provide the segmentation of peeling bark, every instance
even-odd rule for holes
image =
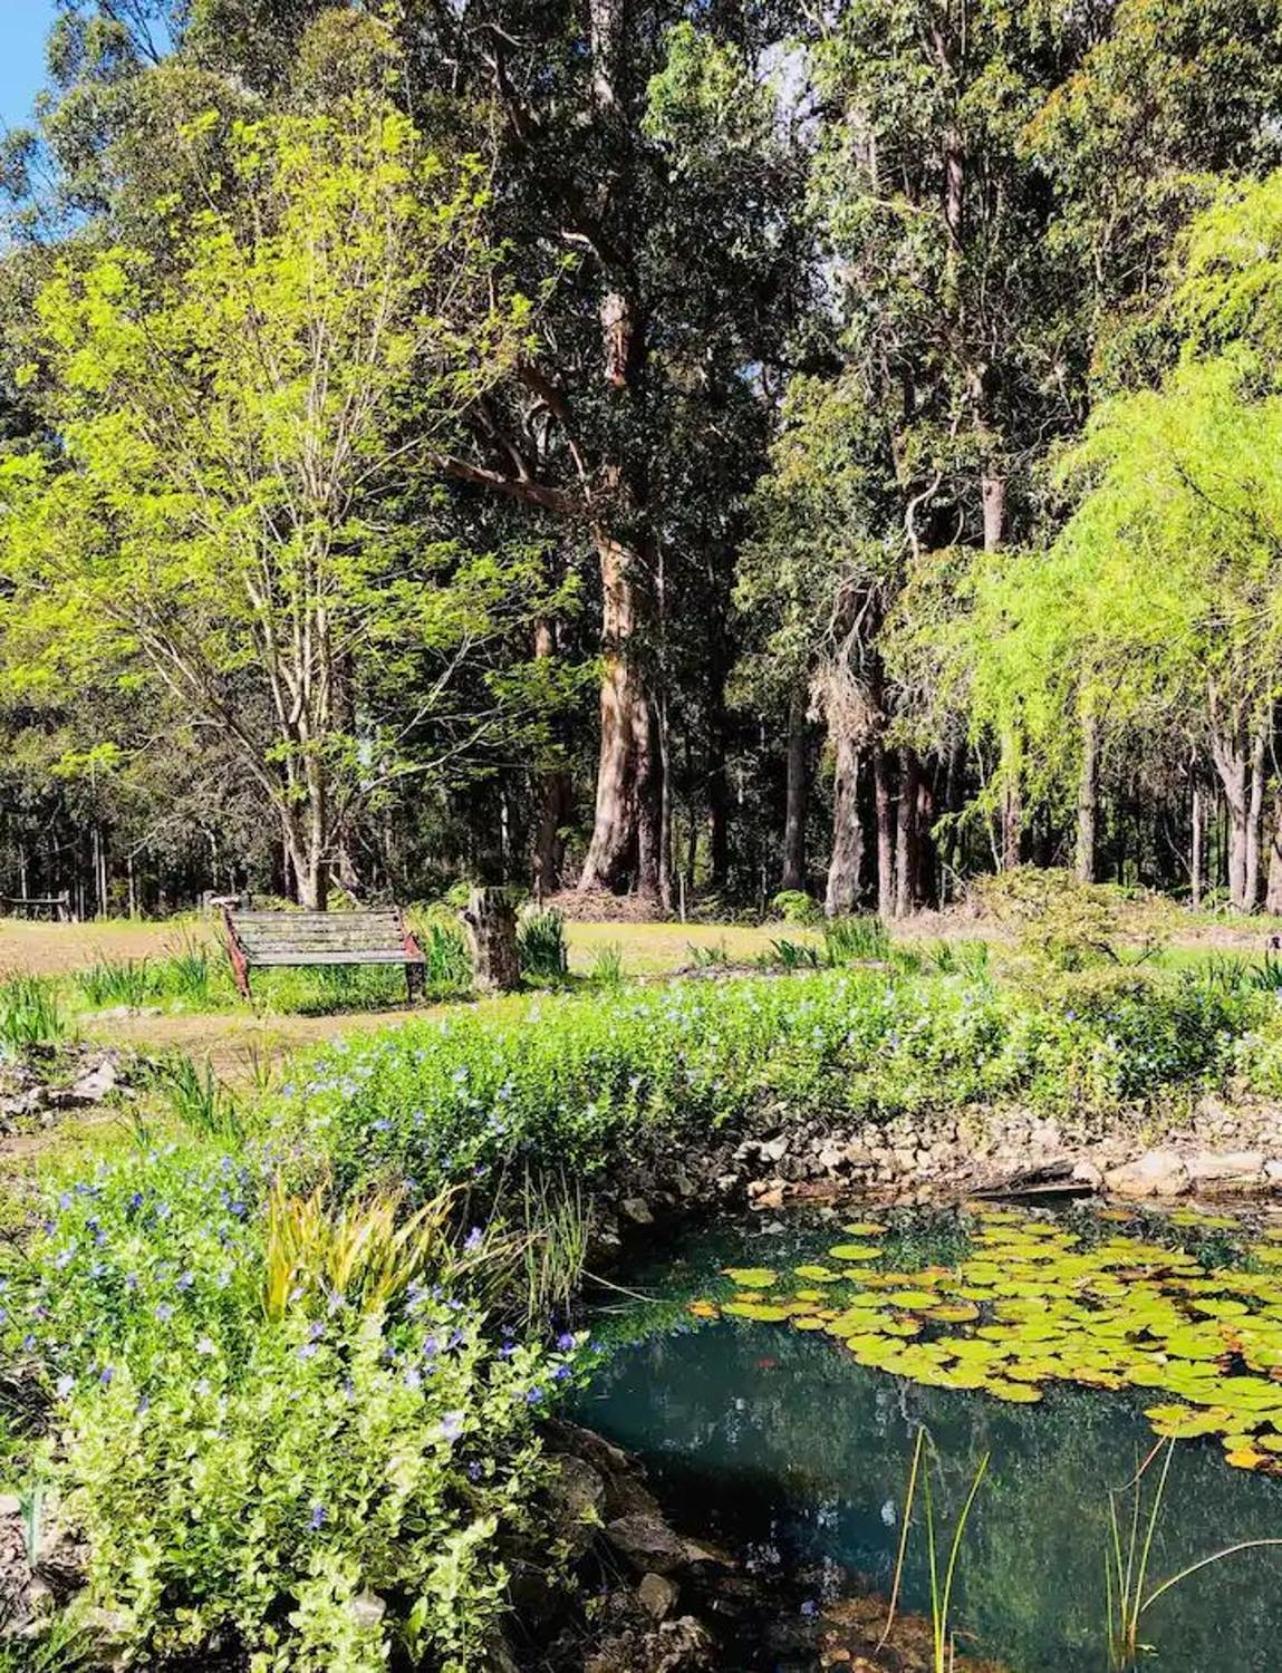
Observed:
[[[827,880],[825,911],[829,918],[854,911],[859,897],[863,842],[858,805],[859,751],[847,728],[839,727],[835,740],[836,765],[834,799],[833,845]]]

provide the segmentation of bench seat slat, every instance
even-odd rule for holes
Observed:
[[[401,948],[392,950],[334,951],[321,952],[280,949],[249,954],[249,964],[256,966],[293,966],[354,964],[387,964],[404,965],[425,963],[424,957],[411,955]]]

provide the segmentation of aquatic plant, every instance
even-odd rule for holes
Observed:
[[[1129,1210],[1095,1209],[1095,1236],[1085,1235],[1083,1214],[1065,1225],[1012,1210],[979,1205],[963,1232],[949,1219],[937,1239],[873,1222],[853,1222],[843,1229],[851,1240],[827,1245],[821,1259],[795,1263],[788,1272],[765,1268],[726,1268],[730,1296],[700,1297],[697,1318],[716,1316],[827,1334],[859,1363],[933,1387],[977,1391],[1008,1403],[1035,1404],[1050,1381],[1110,1389],[1133,1387],[1168,1397],[1146,1409],[1158,1437],[1215,1436],[1230,1466],[1273,1473],[1282,1466],[1282,1239],[1272,1232],[1243,1244],[1247,1263],[1211,1270],[1186,1245],[1202,1250],[1234,1224],[1227,1217],[1180,1210],[1167,1217],[1160,1242],[1153,1217],[1143,1216],[1148,1235],[1118,1229]],[[905,1266],[905,1255],[929,1255],[924,1264]]]
[[[1158,1599],[1194,1574],[1229,1557],[1255,1548],[1282,1546],[1282,1538],[1258,1539],[1237,1542],[1191,1564],[1150,1588],[1148,1577],[1155,1534],[1161,1513],[1175,1442],[1173,1437],[1151,1449],[1130,1482],[1120,1489],[1109,1489],[1109,1545],[1105,1554],[1108,1662],[1111,1673],[1130,1673],[1148,1647],[1138,1640],[1142,1618]],[[1163,1462],[1146,1516],[1143,1503],[1145,1476],[1160,1453]],[[1118,1498],[1131,1494],[1130,1518],[1118,1518]],[[1124,1523],[1128,1531],[1124,1542],[1122,1530]]]
[[[972,1478],[966,1498],[957,1519],[943,1566],[936,1531],[930,1472],[921,1470],[923,1451],[930,1438],[924,1426],[918,1429],[908,1481],[886,1625],[876,1649],[882,1650],[892,1630],[901,1586],[916,1493],[920,1482],[923,1499],[927,1557],[930,1586],[933,1673],[953,1673],[955,1666],[955,1636],[952,1624],[952,1594],[967,1522],[988,1468],[989,1454],[983,1454]]]

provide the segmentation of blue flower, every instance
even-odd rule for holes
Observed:
[[[406,1387],[414,1392],[422,1387],[422,1376],[417,1367],[411,1366],[405,1371],[403,1380]]]
[[[528,1390],[525,1396],[525,1403],[532,1406],[541,1403],[544,1399],[544,1391],[540,1386],[536,1385]]]
[[[194,1276],[190,1270],[186,1270],[177,1278],[175,1287],[181,1292],[184,1292],[192,1287],[194,1283]]]
[[[309,1523],[310,1530],[317,1531],[324,1525],[328,1518],[327,1508],[322,1503],[315,1503],[312,1507]]]
[[[468,1253],[473,1253],[480,1249],[484,1240],[484,1232],[480,1226],[473,1226],[470,1231],[464,1243],[464,1250]]]
[[[171,1303],[165,1302],[160,1302],[155,1309],[155,1317],[161,1322],[167,1322],[173,1317],[174,1309]]]
[[[571,1352],[576,1346],[576,1339],[573,1333],[566,1331],[557,1336],[556,1343],[557,1349],[562,1352]]]
[[[115,1372],[112,1366],[108,1365],[103,1367],[98,1378],[103,1387],[109,1387],[114,1378]]]
[[[55,1392],[59,1399],[66,1398],[71,1392],[76,1384],[73,1376],[65,1375],[59,1377],[55,1385]]]
[[[299,1359],[305,1361],[312,1359],[318,1351],[318,1345],[314,1341],[310,1341],[300,1346],[296,1351]]]
[[[465,1414],[461,1409],[445,1413],[440,1426],[440,1434],[447,1442],[452,1442],[458,1439],[463,1430]]]

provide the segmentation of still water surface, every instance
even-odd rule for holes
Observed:
[[[1156,1396],[1047,1383],[1037,1405],[1008,1405],[984,1393],[926,1386],[857,1362],[832,1336],[738,1318],[690,1319],[687,1301],[717,1291],[721,1269],[821,1260],[835,1227],[799,1216],[773,1232],[751,1222],[700,1233],[627,1281],[655,1301],[607,1307],[597,1323],[611,1351],[579,1403],[579,1417],[648,1461],[658,1490],[678,1518],[751,1552],[758,1563],[817,1569],[816,1600],[862,1583],[889,1590],[915,1436],[925,1424],[934,1443],[931,1470],[937,1515],[947,1533],[983,1454],[991,1460],[966,1537],[954,1616],[984,1654],[1002,1658],[1017,1673],[1098,1673],[1104,1666],[1104,1559],[1108,1536],[1108,1488],[1124,1485],[1155,1442],[1144,1410]],[[1273,1673],[1282,1667],[1282,1549],[1241,1554],[1195,1576],[1159,1600],[1144,1619],[1157,1673]],[[1232,1469],[1215,1437],[1177,1442],[1151,1564],[1153,1582],[1230,1542],[1282,1534],[1282,1478]],[[923,1535],[915,1526],[904,1580],[907,1607],[928,1608],[929,1588]]]

